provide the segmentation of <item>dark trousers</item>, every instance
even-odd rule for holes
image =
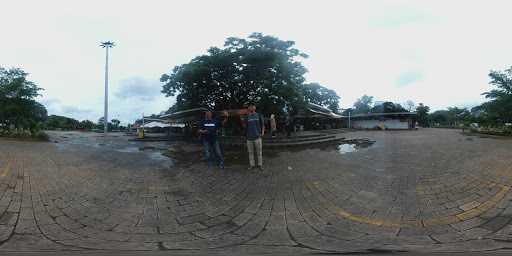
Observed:
[[[292,130],[293,130],[293,126],[291,125],[287,125],[286,128],[287,135],[288,137],[291,136]]]
[[[219,142],[218,140],[210,141],[209,141],[205,139],[203,141],[204,151],[204,155],[206,160],[207,159],[209,164],[211,164],[213,157],[211,156],[210,149],[212,149],[220,165],[222,165],[224,164],[224,160],[222,155],[222,151],[221,151]]]

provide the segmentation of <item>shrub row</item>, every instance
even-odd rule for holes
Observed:
[[[33,139],[45,141],[48,141],[49,139],[48,135],[45,132],[41,131],[32,131],[28,129],[14,128],[16,129],[0,129],[0,137],[16,138],[25,139]]]

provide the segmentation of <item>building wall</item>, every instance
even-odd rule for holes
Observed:
[[[410,129],[409,124],[410,121],[407,119],[400,120],[398,119],[387,119],[385,120],[356,120],[352,121],[352,128],[361,129],[375,129],[373,128],[378,127],[382,126],[386,128],[384,129]]]

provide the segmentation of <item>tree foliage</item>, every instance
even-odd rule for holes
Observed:
[[[439,126],[437,125],[445,126],[451,126],[456,127],[462,125],[466,126],[473,121],[471,113],[468,109],[464,108],[452,107],[447,108],[449,109],[443,110],[439,110],[434,112],[429,115],[429,119],[433,126]]]
[[[383,102],[382,104],[376,105],[371,108],[370,112],[375,113],[388,113],[405,112],[409,112],[404,108],[400,105],[400,104],[387,101],[388,102]]]
[[[96,126],[97,125],[93,122],[89,120],[83,120],[81,121],[80,122],[78,128],[81,129],[87,130],[91,130],[95,128]]]
[[[97,124],[96,129],[103,130],[104,130],[104,119],[105,121],[104,117],[100,117]],[[113,123],[111,122],[112,120],[109,122],[107,122],[107,129],[110,131],[112,131],[114,127]]]
[[[363,95],[358,99],[356,101],[351,109],[351,114],[358,114],[379,113],[383,113],[406,112],[410,112],[400,105],[400,104],[387,101],[380,104],[374,105],[373,102],[374,96]]]
[[[496,123],[508,123],[512,122],[512,67],[503,71],[491,71],[489,74],[490,80],[491,78],[490,84],[496,87],[496,88],[482,94],[489,100],[489,101],[482,104],[478,109],[485,112],[485,117],[490,120]]]
[[[410,112],[414,110],[416,107],[415,103],[411,100],[407,100],[404,104],[404,105],[407,110],[408,111]]]
[[[80,121],[79,121],[75,119],[63,116],[55,115],[50,115],[47,119],[45,123],[45,125],[46,129],[53,130],[57,129],[68,130],[74,130],[80,127]]]
[[[112,124],[115,129],[118,129],[121,122],[120,120],[116,119],[112,119],[111,122]]]
[[[308,56],[294,47],[295,43],[291,41],[284,41],[277,38],[259,33],[254,33],[246,39],[234,37],[227,38],[223,48],[211,47],[206,54],[196,57],[188,63],[175,67],[170,73],[162,75],[160,80],[164,83],[162,91],[166,96],[176,96],[176,105],[170,108],[175,111],[198,107],[205,107],[216,110],[231,108],[240,108],[249,102],[256,104],[260,112],[267,113],[281,113],[286,109],[293,113],[308,100],[319,101],[324,105],[335,108],[333,101],[338,98],[321,98],[310,99],[307,97],[323,95],[326,91],[319,87],[309,85],[304,87],[306,68],[301,64],[300,60]],[[305,96],[302,88],[319,89]]]
[[[317,83],[310,83],[308,84],[304,84],[303,89],[303,93],[305,97],[309,102],[326,107],[335,113],[340,113],[339,104],[339,100],[340,98],[334,90],[325,87]]]
[[[371,110],[373,105],[373,96],[363,95],[361,98],[357,99],[357,101],[352,105],[354,106],[352,114],[365,114],[370,113]]]
[[[418,103],[420,104],[416,107],[417,119],[418,124],[422,127],[428,127],[429,125],[429,115],[430,107],[423,104],[424,103]]]
[[[0,125],[6,126],[10,126],[14,125],[17,128],[33,129],[38,129],[39,124],[46,119],[47,115],[46,108],[35,100],[41,90],[34,82],[27,80],[28,73],[27,73],[20,69],[16,68],[7,69],[0,67]]]

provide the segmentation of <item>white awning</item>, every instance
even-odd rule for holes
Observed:
[[[159,122],[152,122],[144,124],[145,129],[146,128],[150,128],[159,127],[161,128],[168,127],[172,126],[170,124],[166,124]]]

